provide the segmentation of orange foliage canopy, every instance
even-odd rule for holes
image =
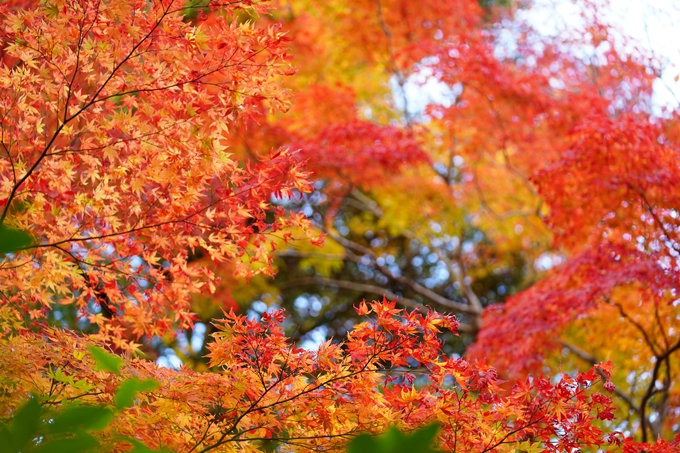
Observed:
[[[502,307],[492,307],[484,315],[484,326],[472,351],[474,355],[488,357],[511,377],[551,365],[562,370],[604,360],[612,360],[620,369],[614,377],[620,404],[617,415],[628,420],[625,427],[644,441],[678,436],[678,388],[673,383],[679,371],[677,360],[680,343],[678,328],[678,295],[680,276],[677,259],[680,252],[677,185],[680,180],[679,150],[676,139],[677,113],[655,118],[645,111],[644,93],[651,93],[650,71],[636,70],[629,60],[621,70],[615,67],[621,60],[612,58],[610,74],[626,74],[625,80],[605,78],[597,93],[578,94],[582,99],[588,97],[589,110],[574,122],[555,147],[556,154],[540,163],[531,173],[531,181],[549,210],[546,220],[554,235],[555,243],[566,254],[566,262],[549,273],[547,277],[512,298]],[[621,102],[622,98],[633,99],[630,103]]]
[[[592,116],[572,132],[570,145],[558,160],[535,174],[534,180],[551,210],[548,218],[558,242],[572,252],[566,263],[529,289],[511,298],[503,308],[488,311],[484,319],[485,326],[474,349],[476,354],[493,357],[496,364],[514,375],[538,368],[565,349],[584,362],[595,363],[601,357],[613,360],[625,369],[616,379],[624,406],[620,413],[634,412],[639,420],[630,427],[646,440],[676,432],[678,395],[672,379],[678,373],[677,354],[680,348],[677,325],[678,315],[677,293],[680,287],[677,259],[680,250],[676,187],[679,177],[677,145],[665,138],[664,121],[651,125],[640,118],[624,115],[615,120]]]
[[[617,413],[627,434],[643,441],[679,436],[680,390],[677,386],[680,327],[678,323],[678,257],[680,253],[678,198],[680,178],[677,113],[652,114],[652,85],[662,69],[660,62],[639,52],[621,33],[601,22],[603,2],[580,1],[582,26],[553,37],[542,37],[528,25],[484,27],[484,12],[473,2],[413,2],[395,1],[358,2],[352,9],[337,1],[320,7],[297,1],[279,20],[291,28],[294,49],[305,56],[292,86],[302,92],[290,122],[273,120],[282,143],[299,143],[298,135],[306,135],[304,149],[327,149],[327,139],[319,134],[318,119],[306,128],[302,119],[309,112],[331,124],[345,124],[350,117],[348,85],[356,96],[356,114],[379,124],[399,124],[417,139],[424,158],[408,162],[411,168],[355,159],[351,152],[331,157],[336,172],[328,172],[328,154],[309,152],[309,164],[329,185],[320,191],[333,203],[334,222],[324,218],[334,259],[344,252],[343,264],[357,265],[350,277],[317,270],[315,278],[297,278],[292,284],[313,282],[327,291],[311,292],[332,299],[339,289],[350,288],[356,293],[398,291],[405,307],[424,303],[460,314],[461,330],[477,334],[472,356],[489,359],[506,376],[526,376],[528,372],[574,370],[610,359],[616,364]],[[388,76],[398,98],[409,76],[430,75],[453,91],[451,102],[429,107],[425,124],[416,123],[405,105],[405,113],[368,95],[371,79]],[[509,299],[504,306],[491,306],[475,293],[475,281],[501,270],[505,253],[525,256],[528,277],[518,287],[534,285]],[[465,252],[461,211],[492,245],[494,251],[485,256],[482,247],[469,239]],[[418,258],[435,261],[430,273],[413,264],[413,250],[426,250]],[[533,267],[545,258],[553,269],[546,278]],[[373,177],[383,164],[389,173],[375,185]],[[439,16],[443,8],[461,11],[460,15]],[[402,154],[392,151],[396,163],[405,161]]]
[[[94,343],[125,355],[122,377],[154,378],[161,386],[142,395],[96,438],[111,451],[127,450],[122,434],[155,447],[187,452],[264,450],[275,440],[294,450],[343,448],[347,438],[362,432],[377,433],[394,424],[408,431],[437,420],[441,448],[456,452],[569,451],[611,445],[628,451],[677,451],[677,442],[638,443],[676,434],[680,402],[674,378],[680,371],[674,353],[680,349],[677,306],[678,211],[677,118],[651,120],[646,107],[652,79],[645,65],[618,55],[605,28],[593,24],[588,33],[608,70],[591,80],[590,67],[560,48],[585,44],[580,40],[546,43],[541,53],[521,41],[512,63],[503,59],[484,20],[495,17],[475,0],[290,1],[271,11],[263,2],[249,0],[193,6],[173,0],[142,1],[58,0],[43,2],[6,2],[0,6],[2,53],[0,81],[0,225],[30,232],[32,243],[2,256],[0,263],[0,414],[10,419],[23,400],[34,398],[49,411],[82,403],[113,404],[120,379],[96,368],[84,348]],[[455,310],[460,318],[429,310],[401,311],[394,301],[358,305],[359,322],[342,342],[327,341],[314,351],[300,349],[283,333],[283,312],[265,312],[259,320],[227,312],[217,321],[208,355],[210,371],[167,370],[136,356],[139,341],[156,339],[193,324],[192,298],[225,291],[212,271],[227,269],[239,279],[275,274],[274,251],[301,233],[316,246],[327,232],[343,259],[409,292],[403,303]],[[436,246],[464,236],[454,215],[467,216],[502,254],[525,253],[531,260],[546,250],[564,254],[568,262],[500,308],[485,308],[471,285],[470,268],[484,259],[482,246]],[[390,101],[390,81],[401,87],[420,70],[459,90],[453,103],[428,109],[430,123],[419,124]],[[385,264],[387,253],[400,247],[405,238],[434,257],[448,272],[449,293]],[[349,196],[361,212],[352,228],[377,231],[391,248],[358,243],[334,230],[332,216],[347,209]],[[441,335],[460,330],[479,335],[472,354],[489,357],[502,373],[517,379],[506,383],[490,365],[444,353]],[[283,206],[322,186],[316,193],[332,207],[313,220]],[[75,307],[84,334],[46,325],[58,307]],[[525,374],[552,365],[553,379]],[[404,206],[422,208],[424,221]],[[609,339],[622,331],[628,336],[609,345]],[[554,250],[547,244],[551,231],[556,238]],[[203,254],[211,266],[195,265]],[[324,183],[313,186],[310,171]],[[289,62],[297,55],[297,75]]]
[[[119,435],[129,436],[154,448],[168,448],[174,451],[254,451],[260,443],[278,441],[295,450],[321,449],[333,451],[343,446],[346,438],[361,432],[377,433],[396,423],[403,429],[412,429],[437,420],[443,426],[438,439],[444,449],[461,452],[513,451],[540,442],[547,451],[563,451],[604,442],[601,431],[592,424],[595,418],[610,420],[613,408],[608,397],[591,389],[601,379],[594,369],[576,376],[563,375],[554,383],[547,379],[520,380],[508,392],[501,392],[495,369],[443,355],[437,335],[444,329],[457,329],[456,318],[431,312],[423,314],[395,309],[395,301],[360,305],[358,313],[372,316],[353,328],[343,343],[324,342],[316,351],[298,349],[282,333],[283,312],[266,313],[259,322],[229,312],[218,322],[209,356],[214,372],[204,373],[159,369],[148,360],[132,359],[124,364],[121,377],[152,378],[161,384],[158,389],[140,396],[137,404],[119,414],[109,429],[99,434],[100,444],[109,448],[123,448]],[[58,405],[70,400],[112,405],[119,379],[104,371],[97,371],[83,346],[89,342],[74,334],[54,329],[45,329],[42,336],[20,335],[1,342],[0,353],[4,357],[19,349],[23,354],[1,368],[2,382],[14,389],[11,394],[3,393],[0,404],[5,413],[17,404],[17,396],[31,392],[41,396],[46,405]],[[621,438],[611,434],[608,442],[621,443]],[[608,365],[597,368],[608,374]]]
[[[271,205],[271,193],[285,197],[310,187],[292,152],[286,149],[275,150],[244,166],[234,159],[222,143],[233,122],[251,108],[247,99],[264,99],[273,108],[285,108],[286,97],[273,77],[291,72],[282,32],[231,21],[230,17],[250,4],[233,3],[209,21],[195,26],[184,21],[184,5],[178,2],[124,2],[109,5],[98,1],[57,2],[27,9],[13,9],[7,2],[0,9],[5,60],[0,72],[2,106],[2,159],[0,163],[0,223],[28,231],[35,241],[15,258],[5,258],[0,277],[5,284],[3,306],[14,316],[40,321],[52,306],[74,304],[81,314],[124,349],[126,340],[166,334],[172,326],[190,327],[192,319],[188,295],[211,290],[215,277],[204,268],[187,267],[188,252],[200,248],[217,262],[246,257],[261,267],[241,265],[237,270],[240,276],[271,271],[268,234],[290,224],[306,226],[302,217],[285,218]],[[88,308],[92,301],[103,307],[97,315]],[[267,213],[274,213],[275,221],[266,221]]]

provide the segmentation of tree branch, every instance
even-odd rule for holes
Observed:
[[[388,267],[377,263],[377,257],[374,251],[352,241],[333,233],[328,232],[329,237],[344,246],[348,252],[348,256],[356,262],[360,262],[360,258],[355,254],[351,252],[354,251],[370,257],[373,262],[374,268],[390,279],[409,288],[419,295],[429,300],[434,304],[460,312],[472,315],[477,315],[479,314],[473,306],[453,301],[425,287],[419,283],[409,278],[399,275],[394,274]]]
[[[591,365],[595,365],[602,362],[595,357],[572,343],[563,340],[559,343],[570,352],[582,360],[585,361]],[[636,414],[640,415],[641,412],[639,407],[635,403],[633,397],[619,388],[615,386],[614,393],[625,401],[632,411],[633,410]],[[601,376],[603,380],[607,380],[603,371],[596,367],[595,371]]]
[[[397,299],[400,304],[404,306],[416,309],[422,308],[424,305],[411,299],[400,296],[385,288],[374,285],[321,277],[308,277],[291,280],[278,285],[282,288],[288,288],[300,285],[307,286],[319,285],[320,286],[335,286],[339,288],[370,293],[378,295],[382,295],[389,299]],[[458,331],[467,332],[471,332],[475,331],[474,327],[467,324],[460,324]]]

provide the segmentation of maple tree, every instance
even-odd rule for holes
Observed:
[[[626,34],[600,21],[603,2],[580,2],[582,25],[547,38],[524,22],[502,27],[472,2],[426,3],[415,7],[403,1],[360,2],[349,11],[338,2],[323,6],[292,2],[278,20],[290,29],[296,54],[324,56],[304,59],[293,85],[298,93],[290,117],[259,119],[263,135],[238,135],[232,146],[250,150],[289,142],[309,151],[309,167],[321,181],[295,208],[308,214],[328,237],[323,252],[295,245],[278,253],[279,276],[235,297],[243,303],[257,298],[256,310],[264,309],[263,301],[288,308],[295,318],[290,331],[313,338],[344,334],[355,320],[350,301],[385,293],[399,296],[401,305],[414,308],[423,303],[457,314],[476,357],[487,357],[511,377],[544,370],[566,371],[611,359],[618,365],[616,376],[619,415],[627,432],[641,440],[671,439],[678,433],[673,354],[678,350],[676,301],[677,210],[677,114],[652,115],[652,89],[663,63],[638,50],[628,54],[620,41]],[[419,122],[408,105],[407,84],[421,76],[445,83],[449,100],[428,109],[425,122]],[[352,134],[357,118],[383,125],[370,150]],[[418,151],[399,138],[386,142],[384,132],[396,126],[417,140]],[[511,298],[507,307],[491,306],[539,280],[531,289]],[[567,259],[566,263],[542,281],[542,272]],[[452,19],[437,8],[466,11]],[[398,102],[386,101],[385,90],[393,90]],[[454,342],[448,351],[463,352],[463,345]]]
[[[546,38],[522,22],[513,22],[516,48],[509,48],[500,35],[517,10],[471,0],[413,2],[402,0],[256,2],[79,1],[7,2],[2,5],[0,210],[1,258],[0,351],[0,439],[17,450],[53,451],[78,441],[84,450],[254,451],[281,448],[338,450],[359,433],[380,434],[393,424],[408,432],[438,421],[437,446],[450,451],[570,451],[602,448],[664,452],[677,450],[676,338],[677,174],[677,118],[650,118],[650,97],[657,61],[620,53],[609,28],[591,14],[598,5],[584,1],[584,32]],[[205,362],[185,360],[197,369],[162,369],[145,357],[164,341],[181,350],[176,331],[209,320]],[[407,90],[420,75],[447,87],[448,101],[416,112]],[[289,308],[292,322],[279,310],[259,309],[257,319],[225,309],[254,299]],[[316,349],[300,349],[297,339],[322,327],[326,337]],[[545,278],[532,264],[545,257],[567,258]],[[90,423],[74,422],[75,414],[97,414]],[[359,300],[385,294],[392,301],[366,303]],[[472,340],[472,360],[458,356]],[[501,307],[496,303],[536,281]],[[456,317],[421,308],[423,302]],[[299,329],[297,337],[286,336],[284,328]]]
[[[519,381],[507,394],[501,394],[497,375],[493,369],[443,355],[437,335],[441,329],[456,329],[455,317],[396,310],[394,301],[358,306],[358,314],[375,316],[355,327],[343,344],[323,343],[316,352],[297,348],[282,333],[283,312],[266,313],[259,322],[229,312],[217,325],[215,340],[210,346],[210,363],[217,372],[201,373],[160,369],[148,360],[108,358],[109,365],[96,370],[91,356],[83,349],[83,338],[63,330],[45,329],[42,336],[18,335],[2,343],[3,356],[20,349],[24,354],[1,369],[2,381],[16,392],[34,392],[50,415],[49,408],[79,402],[112,404],[120,411],[107,429],[97,433],[96,444],[111,449],[136,442],[173,451],[228,451],[257,448],[257,442],[283,442],[290,448],[339,448],[347,437],[360,432],[378,432],[395,423],[408,430],[436,419],[441,423],[440,444],[450,451],[497,451],[518,448],[541,442],[546,450],[555,451],[603,443],[602,432],[593,425],[593,418],[610,419],[612,408],[609,398],[590,389],[601,379],[594,370],[572,377],[566,375],[554,384],[547,379]],[[123,385],[110,371],[133,380],[141,391],[134,405],[121,396]],[[4,394],[2,406],[15,405],[17,396]],[[140,385],[150,379],[161,385]],[[599,368],[608,374],[608,366]]]
[[[188,296],[215,285],[208,269],[186,267],[192,250],[199,248],[217,262],[243,256],[262,266],[238,267],[240,275],[270,271],[267,234],[289,224],[305,225],[301,216],[285,218],[270,202],[271,192],[286,196],[294,190],[307,190],[308,183],[289,150],[275,150],[244,166],[230,156],[222,142],[236,116],[248,113],[252,99],[264,99],[273,108],[284,108],[286,101],[273,75],[291,72],[281,32],[226,20],[226,15],[253,5],[236,3],[219,7],[225,12],[195,26],[184,20],[185,5],[177,2],[156,2],[148,12],[144,3],[126,2],[118,6],[95,1],[49,3],[38,8],[12,9],[10,4],[3,4],[2,133],[3,158],[0,169],[2,193],[1,223],[30,233],[34,240],[13,259],[5,260],[0,275],[7,284],[3,294],[6,316],[26,316],[39,321],[52,306],[74,304],[85,319],[118,340],[117,347],[129,347],[128,339],[165,334],[172,326],[189,327],[192,321]],[[93,303],[101,308],[97,314],[89,308]],[[275,214],[275,220],[267,222],[267,214]]]
[[[676,198],[673,182],[677,176],[677,147],[672,143],[657,138],[666,136],[662,125],[649,125],[624,117],[615,122],[603,118],[597,122],[597,131],[584,129],[575,131],[575,143],[563,157],[537,177],[537,184],[551,205],[550,223],[563,234],[557,239],[565,244],[572,244],[573,255],[547,278],[511,299],[501,311],[487,317],[488,330],[483,331],[476,349],[480,354],[491,355],[503,362],[512,373],[522,372],[550,359],[561,367],[572,366],[571,361],[592,362],[603,356],[618,363],[622,368],[616,379],[622,404],[621,414],[632,431],[638,432],[644,441],[677,432],[677,389],[674,385],[680,342],[677,337],[678,304],[676,295],[678,280],[676,260],[678,253]],[[522,347],[510,351],[505,344],[522,331]],[[543,177],[566,178],[559,184],[546,186],[541,182]],[[588,203],[590,210],[578,213],[581,203]],[[595,147],[589,144],[597,136],[602,146]],[[558,352],[563,349],[570,354],[563,359]],[[569,164],[570,173],[558,170]],[[522,318],[527,311],[531,312],[531,319]],[[574,159],[582,160],[583,164],[572,165]]]
[[[294,54],[305,56],[290,84],[296,94],[291,112],[279,118],[255,117],[250,127],[237,132],[230,146],[246,154],[251,150],[290,144],[308,158],[308,167],[319,180],[314,192],[289,208],[306,213],[327,236],[324,251],[297,245],[277,253],[280,274],[272,283],[262,279],[257,289],[263,300],[287,303],[302,335],[322,326],[329,336],[336,332],[343,334],[354,319],[350,303],[337,303],[337,291],[355,301],[384,294],[400,296],[400,303],[412,308],[424,303],[457,313],[463,322],[460,330],[475,335],[484,306],[497,301],[521,284],[525,249],[520,244],[496,249],[496,240],[468,218],[469,211],[462,206],[456,191],[462,176],[458,153],[446,149],[439,126],[429,127],[415,121],[407,107],[404,113],[389,100],[390,79],[403,87],[410,75],[428,69],[422,57],[452,51],[449,40],[470,40],[479,46],[469,53],[491,53],[493,44],[487,37],[483,16],[488,13],[474,2],[448,2],[432,2],[419,9],[407,2],[360,2],[347,12],[341,2],[316,5],[291,3],[276,19],[290,30]],[[487,272],[491,260],[498,268],[496,274]],[[444,13],[448,9],[462,12],[454,18]],[[252,298],[254,291],[246,290],[243,299]],[[303,306],[300,311],[290,303],[297,300]],[[318,31],[323,40],[309,30]]]

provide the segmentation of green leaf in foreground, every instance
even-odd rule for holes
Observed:
[[[141,442],[135,439],[125,436],[121,436],[117,438],[133,446],[132,450],[128,450],[128,453],[173,453],[172,451],[164,449],[158,450],[151,449]]]
[[[438,431],[438,425],[434,424],[423,428],[410,435],[406,435],[402,433],[396,428],[392,427],[383,435],[378,437],[365,434],[355,437],[348,445],[347,453],[434,453],[438,452],[431,447]]]
[[[124,381],[117,390],[115,397],[115,403],[118,410],[123,409],[132,405],[138,392],[150,391],[158,388],[159,384],[152,379],[142,380],[136,378],[132,378]]]
[[[53,423],[48,425],[49,431],[53,433],[72,432],[82,430],[86,431],[103,429],[110,423],[112,416],[111,410],[101,406],[80,406],[67,409],[55,416]]]
[[[120,369],[123,363],[123,359],[107,352],[101,348],[94,346],[87,346],[88,350],[95,360],[96,364],[96,369],[102,371],[108,371],[116,374],[120,374]]]
[[[17,229],[8,227],[4,225],[0,225],[0,254],[12,253],[22,249],[31,245],[33,241],[31,235],[24,231]]]
[[[36,398],[32,398],[21,407],[17,411],[9,428],[9,436],[11,444],[10,451],[21,451],[28,442],[35,437],[39,429],[41,418],[41,408]]]
[[[39,445],[34,451],[36,453],[77,453],[96,452],[100,451],[98,441],[91,435],[83,432],[79,432],[70,438],[47,441],[43,444]]]

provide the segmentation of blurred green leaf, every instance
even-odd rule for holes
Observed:
[[[106,429],[113,419],[114,411],[102,405],[77,405],[78,403],[45,412],[38,399],[33,397],[14,412],[9,421],[0,422],[0,453],[99,453],[104,451],[97,438],[88,432]],[[128,444],[132,447],[127,453],[174,453],[168,450],[151,450],[144,443],[133,438],[113,434],[113,438]],[[155,380],[129,379],[120,386],[132,390],[132,394],[157,388],[158,384]],[[110,433],[106,437],[111,440]],[[122,393],[129,393],[128,389]]]
[[[19,451],[18,447],[14,445],[10,429],[6,423],[0,423],[0,444],[6,447],[8,453],[14,453]]]
[[[67,409],[55,416],[53,423],[48,425],[48,432],[57,433],[71,432],[83,430],[87,431],[104,429],[110,423],[112,416],[111,410],[100,406],[80,406]]]
[[[438,427],[437,423],[423,428],[410,435],[406,435],[402,433],[395,427],[391,427],[384,435],[377,437],[365,434],[356,437],[349,443],[347,449],[348,453],[435,453],[438,451],[431,447],[437,435]]]
[[[134,447],[127,453],[173,453],[172,451],[164,449],[160,450],[155,450],[148,448],[145,444],[138,440],[130,437],[124,436],[119,436],[118,439],[130,444]]]
[[[32,244],[33,238],[27,232],[17,229],[8,227],[4,225],[0,225],[0,254],[13,253]]]
[[[93,385],[88,384],[86,379],[81,379],[73,383],[74,388],[85,392],[89,392],[91,390],[95,388],[95,386]]]
[[[159,384],[152,379],[142,380],[136,378],[132,378],[124,381],[120,386],[115,395],[115,403],[118,410],[122,409],[133,405],[137,393],[146,391],[150,391],[158,388]]]
[[[41,407],[36,398],[32,398],[21,407],[13,418],[9,431],[12,444],[16,451],[20,451],[29,441],[35,437],[39,429],[41,413]]]
[[[33,451],[36,453],[82,453],[98,451],[99,444],[95,438],[91,435],[86,433],[81,432],[75,434],[72,438],[52,440],[40,445]]]
[[[347,449],[348,453],[381,453],[383,451],[379,445],[379,441],[376,439],[366,434],[362,434],[353,439],[348,445]]]
[[[94,346],[87,346],[88,350],[96,361],[96,369],[102,371],[108,371],[116,374],[120,374],[120,369],[123,363],[123,359],[107,352],[101,348]]]

